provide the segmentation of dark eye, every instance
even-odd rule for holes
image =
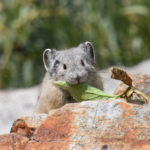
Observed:
[[[81,61],[81,65],[84,66],[86,65],[84,63],[82,59]]]
[[[67,68],[66,64],[63,64],[63,65],[64,70],[68,69]]]
[[[57,59],[54,64],[55,67],[57,67],[60,63]]]

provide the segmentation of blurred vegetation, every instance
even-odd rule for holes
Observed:
[[[95,1],[87,0],[77,0],[73,1],[67,0],[25,0],[27,1],[19,0],[1,0],[0,3],[0,88],[31,86],[40,83],[45,71],[43,66],[42,57],[42,53],[45,48],[53,48],[60,49],[67,48],[78,45],[80,43],[88,40],[92,42],[95,48],[97,60],[97,68],[104,68],[114,64],[121,65],[132,65],[150,56],[150,43],[149,39],[150,35],[150,0],[99,0]]]

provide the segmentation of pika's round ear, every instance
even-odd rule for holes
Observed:
[[[87,54],[87,58],[93,66],[95,62],[95,59],[94,48],[91,42],[87,41],[79,45],[86,53]]]
[[[55,49],[46,49],[43,53],[43,60],[46,71],[48,71],[50,67],[52,61],[55,57],[56,51]]]
[[[94,57],[94,48],[91,42],[87,41],[85,42],[86,48],[86,49],[90,54],[93,59],[94,59],[95,55]]]

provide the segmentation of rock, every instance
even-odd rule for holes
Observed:
[[[150,63],[150,59],[147,59],[139,63],[134,66],[130,67],[124,67],[126,71],[131,73],[135,73],[138,74],[136,73],[145,74],[149,74],[150,76],[150,68],[149,70]]]
[[[12,134],[1,135],[0,138],[0,150],[23,150],[29,139],[28,138],[21,135],[12,133]]]
[[[25,136],[30,137],[34,134],[33,133],[37,127],[38,128],[41,124],[44,119],[45,121],[45,119],[47,116],[47,114],[40,114],[38,115],[26,116],[18,118],[19,119],[15,120],[13,124],[10,132],[13,133],[17,133]]]
[[[68,104],[61,108],[57,109],[53,111],[47,116],[45,120],[39,119],[36,124],[41,124],[35,130],[31,136],[20,135],[20,133],[18,132],[0,136],[0,146],[2,150],[13,149],[14,146],[18,145],[18,149],[24,147],[24,150],[34,150],[38,149],[43,150],[47,149],[58,150],[121,150],[150,150],[150,104],[142,105],[128,103],[123,99],[114,100],[110,100],[86,101],[80,103]],[[30,127],[35,126],[35,122],[30,121]],[[15,145],[11,142],[15,139],[17,139]],[[33,118],[33,116],[28,116],[30,117],[26,120],[30,120],[29,118]],[[28,127],[27,121],[24,121]],[[19,144],[22,143],[22,145]]]
[[[14,122],[10,132],[14,133],[13,132],[29,137],[32,133],[30,130],[30,129],[27,125],[23,119],[16,119],[18,120],[14,120],[16,121]]]

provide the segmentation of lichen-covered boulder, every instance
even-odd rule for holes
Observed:
[[[124,99],[113,100],[109,100],[87,101],[79,103],[68,104],[61,108],[53,111],[44,119],[40,120],[40,126],[38,126],[30,136],[21,135],[21,133],[17,133],[18,130],[16,126],[16,133],[9,134],[8,137],[13,135],[13,140],[16,136],[23,137],[26,139],[19,138],[16,142],[24,144],[24,150],[38,150],[36,149],[44,150],[48,149],[57,150],[93,150],[91,149],[98,150],[150,150],[150,105],[148,104],[143,105],[127,103]],[[7,149],[5,148],[3,142],[7,139],[5,134],[0,137],[0,146],[3,150]],[[25,121],[26,125],[28,126],[26,119]],[[11,147],[15,146],[10,144],[10,148]],[[29,116],[29,118],[33,118],[33,116]],[[29,128],[32,126],[31,123]]]

